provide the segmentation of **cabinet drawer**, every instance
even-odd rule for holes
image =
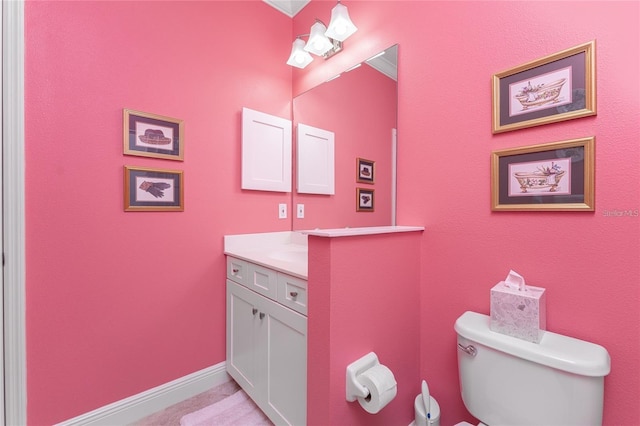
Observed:
[[[280,273],[278,275],[278,281],[277,300],[282,304],[304,315],[307,315],[307,306],[308,300],[307,285],[307,281],[291,276]]]
[[[234,281],[244,285],[248,285],[249,281],[249,263],[243,260],[242,260],[227,256],[227,278]]]
[[[249,272],[248,276],[247,287],[276,301],[277,289],[277,279],[278,273],[274,270],[269,269],[252,263],[247,263],[247,265]]]

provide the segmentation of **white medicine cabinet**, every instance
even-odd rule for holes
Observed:
[[[242,109],[242,189],[282,192],[291,192],[292,158],[292,124],[290,120],[246,108]]]

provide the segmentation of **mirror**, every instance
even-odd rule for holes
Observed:
[[[298,129],[301,124],[334,133],[335,194],[331,195],[307,194],[298,192],[298,161],[294,161],[294,188],[292,192],[292,230],[353,227],[384,226],[395,224],[395,161],[397,117],[397,44],[390,48],[293,99],[294,140],[298,141]],[[299,205],[303,205],[304,218],[298,218]],[[294,148],[294,159],[298,153],[297,142]],[[324,164],[323,159],[319,159],[318,164]]]

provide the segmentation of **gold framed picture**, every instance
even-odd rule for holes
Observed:
[[[374,212],[374,206],[375,208],[374,199],[374,189],[356,188],[356,211],[361,212]]]
[[[491,159],[491,199],[492,211],[594,211],[595,207],[594,189],[595,181],[595,137],[582,138],[516,148],[493,151]]]
[[[184,186],[183,171],[156,169],[142,167],[124,166],[124,211],[184,211]]]
[[[492,132],[497,133],[589,116],[596,115],[596,77],[595,54],[596,44],[594,40],[496,74],[492,77]]]
[[[141,156],[183,161],[184,155],[184,124],[182,120],[128,109],[123,109],[124,132],[123,139],[125,155]]]
[[[368,160],[361,158],[356,158],[357,166],[357,182],[360,183],[375,184],[375,161]]]

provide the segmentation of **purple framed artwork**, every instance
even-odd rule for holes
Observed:
[[[498,133],[582,117],[596,115],[595,40],[510,69],[494,75],[492,81],[493,96],[492,121],[492,132]]]
[[[184,124],[182,120],[172,118],[128,109],[124,109],[124,133],[123,138],[125,155],[130,155],[159,158],[182,161],[184,156]]]
[[[129,166],[124,166],[124,211],[184,211],[184,186],[183,171],[173,170],[166,170]]]
[[[515,210],[522,211],[554,210],[559,211],[595,211],[594,187],[595,137],[588,137],[537,145],[493,151],[491,161],[491,196],[492,210],[497,211]]]

